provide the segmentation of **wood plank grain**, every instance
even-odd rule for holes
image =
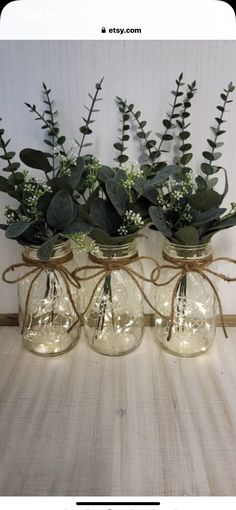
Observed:
[[[0,496],[58,496],[62,495],[73,496],[236,496],[235,459],[236,455],[235,362],[236,349],[235,330],[231,328],[229,340],[225,340],[219,329],[213,349],[198,358],[186,359],[176,358],[162,351],[154,340],[154,330],[147,328],[143,342],[137,350],[128,356],[113,358],[102,356],[90,350],[82,337],[76,348],[63,356],[44,359],[27,352],[23,347],[17,328],[1,327],[0,390]]]
[[[19,315],[10,313],[8,314],[0,314],[0,327],[3,326],[17,326],[18,324],[18,316]],[[224,320],[226,327],[236,327],[236,315],[224,315]],[[151,313],[150,314],[146,313],[145,314],[145,326],[152,327],[155,325],[155,315]],[[221,326],[221,322],[219,317],[217,317],[217,326]]]

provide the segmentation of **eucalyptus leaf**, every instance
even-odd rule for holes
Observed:
[[[52,178],[49,182],[51,188],[53,192],[54,193],[55,193],[60,190],[67,190],[71,195],[73,191],[73,189],[67,178],[65,177],[68,177],[64,175],[64,176]]]
[[[86,234],[90,233],[93,229],[93,224],[92,226],[91,222],[86,221],[78,216],[77,216],[74,221],[62,231],[60,235],[63,236],[69,236],[75,233],[81,233]]]
[[[212,221],[218,218],[223,214],[225,213],[226,209],[224,208],[219,208],[215,209],[212,209],[207,211],[201,212],[196,212],[193,216],[192,226],[199,226],[205,223],[211,222]]]
[[[181,165],[185,165],[189,163],[191,160],[193,156],[191,153],[185,153],[187,154],[183,154],[180,159],[180,163]]]
[[[66,190],[61,189],[53,197],[48,208],[46,218],[49,225],[54,228],[58,231],[63,231],[67,227],[68,227],[74,218],[75,213],[74,204],[70,193]]]
[[[167,180],[172,176],[176,176],[177,174],[181,172],[181,167],[177,165],[168,165],[166,166],[165,166],[157,172],[153,178],[148,181],[150,183],[148,184],[153,184],[158,185],[163,183]]]
[[[6,231],[6,237],[11,239],[15,239],[21,236],[28,229],[36,222],[33,221],[29,221],[31,222],[19,222],[11,223],[8,227]]]
[[[120,216],[112,205],[108,201],[103,199],[99,197],[96,197],[91,204],[90,211],[91,216],[94,226],[101,228],[106,231],[110,235],[117,231],[118,227],[122,224],[122,220]]]
[[[158,205],[158,201],[157,192],[155,186],[150,186],[144,191],[143,196],[149,202],[154,205]]]
[[[174,235],[175,238],[182,244],[187,245],[194,246],[199,244],[199,237],[198,232],[196,228],[192,226],[187,226],[178,230]]]
[[[220,204],[222,200],[222,197],[216,191],[212,190],[206,190],[202,191],[199,191],[192,195],[189,200],[193,208],[197,210],[206,211],[210,209],[217,208]]]
[[[124,163],[124,162],[128,161],[129,157],[123,154],[120,154],[117,158],[117,159],[120,163]]]
[[[44,152],[38,150],[26,148],[27,149],[23,149],[20,153],[20,158],[23,163],[32,168],[39,169],[47,173],[51,172],[52,168],[48,161],[47,156]]]
[[[207,163],[202,163],[201,165],[201,169],[203,173],[207,175],[211,175],[218,172],[219,170],[219,168],[215,166],[211,165]]]
[[[107,166],[104,165],[100,167],[98,171],[98,175],[97,176],[99,181],[105,182],[107,179],[112,178],[116,175],[115,174],[114,170]]]
[[[179,136],[181,140],[185,140],[189,138],[190,137],[190,133],[188,131],[184,131],[180,133]]]
[[[122,151],[123,149],[123,145],[120,143],[115,143],[113,144],[114,148],[115,148],[119,151]]]
[[[110,178],[106,180],[105,184],[106,192],[112,204],[118,213],[123,217],[128,207],[128,196],[126,191],[122,185],[118,180],[119,179],[114,178],[110,179]]]
[[[203,191],[207,189],[207,183],[203,177],[199,175],[199,176],[196,177],[196,180],[195,178],[198,188],[199,191]]]
[[[25,179],[25,175],[21,172],[13,172],[15,173],[11,173],[11,174],[8,178],[8,180],[9,184],[13,186],[18,185],[22,183],[24,183]]]
[[[213,157],[214,155],[214,161],[219,159],[222,155],[222,153],[218,152],[219,153],[214,152]]]
[[[172,236],[172,233],[168,226],[167,227],[165,216],[162,209],[160,207],[152,206],[149,209],[150,218],[157,229],[159,231],[166,237],[169,238]]]
[[[219,178],[215,177],[210,179],[207,181],[207,189],[213,189],[216,185],[218,183],[218,179]]]
[[[8,152],[5,152],[7,153],[1,156],[0,157],[1,159],[5,160],[9,160],[13,159],[16,153],[12,151]]]
[[[47,261],[53,254],[55,244],[58,243],[59,236],[58,234],[48,239],[41,245],[37,251],[37,254],[40,260]]]
[[[135,239],[141,237],[145,237],[141,234],[135,233],[124,236],[111,236],[105,232],[105,231],[100,228],[94,228],[90,235],[91,238],[95,240],[98,244],[104,244],[112,246],[117,245],[122,245]]]
[[[213,153],[212,153],[208,151],[204,151],[202,154],[204,158],[210,161],[213,161],[214,160],[214,156]]]
[[[78,157],[76,163],[76,165],[71,167],[70,170],[70,175],[65,175],[65,179],[73,189],[76,189],[80,183],[85,170],[85,162],[83,157]],[[85,143],[84,146],[86,145]]]
[[[236,225],[236,213],[235,213],[224,219],[224,217],[217,223],[212,226],[211,225],[210,232],[213,232],[223,230],[232,227]]]
[[[190,144],[184,144],[180,146],[179,149],[181,152],[185,152],[191,149],[192,147],[192,145]]]
[[[0,176],[0,191],[5,193],[9,193],[8,192],[10,188],[11,187],[9,182],[8,179],[2,176]]]
[[[2,168],[2,171],[9,172],[15,172],[19,167],[20,169],[20,163],[14,162],[16,163],[12,163],[6,167]]]

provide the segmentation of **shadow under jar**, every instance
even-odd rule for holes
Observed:
[[[174,320],[170,339],[167,340],[170,323],[171,306],[174,288],[177,282],[177,277],[171,282],[166,285],[158,287],[156,293],[156,307],[167,319],[156,317],[156,334],[158,342],[164,349],[170,353],[178,356],[187,357],[196,356],[202,354],[212,346],[215,337],[216,327],[217,302],[214,290],[206,279],[200,273],[190,270],[182,276],[182,278],[177,287],[175,297],[173,304],[174,310]],[[194,264],[201,269],[212,257],[212,248],[210,243],[194,246],[186,246],[173,244],[165,240],[163,248],[163,257],[162,264],[169,265],[179,265],[177,269],[169,268],[163,268],[159,279],[158,284],[169,281],[173,277],[181,270],[181,266]],[[216,288],[216,285],[212,275],[208,274],[208,276]]]
[[[38,355],[47,356],[53,356],[65,353],[75,346],[79,339],[81,328],[80,323],[77,323],[69,333],[68,330],[78,318],[73,307],[67,291],[65,283],[59,271],[54,268],[49,268],[45,268],[33,283],[27,308],[27,311],[25,308],[26,301],[29,288],[35,276],[35,273],[24,278],[18,284],[19,316],[19,322],[21,329],[25,315],[25,327],[22,333],[23,343],[27,349]],[[54,264],[69,257],[72,251],[70,241],[55,245],[53,255],[47,262]],[[34,246],[28,246],[24,248],[23,256],[33,262],[39,262],[37,251],[38,247]],[[79,309],[79,296],[80,290],[67,281],[76,308]],[[62,262],[63,267],[70,271],[77,268],[73,258],[71,260]],[[26,271],[24,267],[19,276],[23,275]],[[27,270],[31,270],[30,266]]]
[[[137,348],[140,344],[142,340],[144,329],[144,321],[143,298],[135,283],[129,274],[122,268],[120,269],[114,269],[108,274],[104,275],[96,291],[91,304],[86,314],[85,327],[85,332],[89,346],[98,352],[105,355],[116,356],[127,354]],[[122,265],[130,260],[128,266],[143,276],[143,267],[140,260],[132,261],[132,258],[137,254],[136,241],[130,243],[112,246],[99,245],[96,255],[92,260],[96,266],[96,259],[105,264],[109,261],[115,261]],[[83,284],[85,308],[96,284],[102,275],[88,280]],[[97,271],[91,269],[85,273],[86,278]],[[142,282],[138,281],[142,287]]]

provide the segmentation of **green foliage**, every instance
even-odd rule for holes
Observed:
[[[22,162],[26,165],[31,168],[38,169],[42,170],[45,174],[49,173],[53,170],[47,158],[48,155],[41,151],[33,149],[25,148],[27,149],[23,149],[20,153],[20,158]]]
[[[117,212],[113,205],[109,201],[104,199],[100,197],[96,197],[91,204],[90,212],[92,221],[95,226],[100,228],[107,232],[109,235],[113,235],[114,232],[116,232],[120,225],[122,220],[120,216]]]
[[[94,228],[88,215],[76,202],[86,190],[86,179],[88,166],[91,162],[92,155],[88,158],[80,156],[81,149],[89,144],[84,143],[85,136],[89,133],[83,127],[89,127],[92,122],[91,116],[96,111],[94,107],[96,101],[99,101],[98,94],[101,89],[102,80],[96,86],[96,91],[92,99],[92,103],[85,125],[81,127],[82,139],[76,156],[65,149],[66,137],[60,133],[58,122],[56,118],[57,113],[50,95],[51,91],[43,81],[43,102],[46,108],[41,114],[35,104],[25,103],[30,112],[34,114],[35,120],[40,121],[45,134],[44,141],[47,146],[47,151],[26,148],[20,151],[21,162],[29,168],[40,170],[44,173],[44,178],[38,180],[33,177],[28,177],[28,171],[20,170],[21,164],[14,161],[15,152],[9,150],[10,140],[4,141],[4,129],[0,129],[0,157],[4,162],[5,166],[3,170],[8,177],[0,176],[0,191],[6,193],[11,197],[17,199],[19,203],[18,207],[13,209],[8,205],[5,212],[7,223],[0,226],[6,232],[6,236],[16,240],[23,245],[30,244],[39,246],[38,255],[43,260],[49,258],[53,251],[54,244],[59,241],[70,237],[74,234],[88,233]]]
[[[81,182],[83,178],[85,171],[85,162],[84,158],[80,157],[78,157],[76,163],[70,170],[70,174],[65,176],[64,178],[69,184],[72,188],[73,190],[77,189]]]
[[[204,161],[201,165],[202,175],[198,175],[193,179],[193,173],[189,165],[193,158],[189,127],[190,110],[193,98],[197,89],[195,81],[188,85],[185,95],[179,88],[183,86],[182,73],[177,81],[177,90],[171,91],[175,98],[172,112],[168,118],[163,121],[166,130],[170,130],[176,125],[178,129],[179,154],[176,165],[163,165],[159,166],[154,157],[152,161],[150,157],[144,176],[135,183],[135,190],[143,200],[150,204],[149,213],[152,224],[150,228],[159,230],[165,237],[183,244],[197,244],[207,241],[216,231],[235,225],[236,221],[235,217],[236,203],[232,207],[228,214],[226,209],[220,206],[229,189],[227,171],[217,164],[222,154],[218,149],[223,146],[223,142],[217,139],[226,132],[222,127],[227,103],[231,103],[229,96],[234,90],[234,86],[231,82],[221,95],[222,104],[217,106],[218,114],[216,118],[216,127],[211,127],[214,137],[207,140],[209,148],[203,152]],[[218,178],[213,175],[218,173],[222,168],[224,172],[225,182],[223,193],[220,193],[214,189],[218,183]],[[165,132],[164,135],[157,134],[162,144],[164,140],[173,140],[172,132]],[[155,150],[159,150],[161,146],[155,145]],[[135,111],[133,104],[131,109]],[[140,111],[137,118],[140,119]]]
[[[78,214],[75,218],[70,225],[65,228],[62,233],[63,237],[69,237],[73,234],[87,234],[91,232],[93,228],[91,221],[81,218],[80,214],[78,212]]]
[[[221,203],[221,196],[216,191],[212,190],[203,190],[205,191],[201,191],[197,192],[191,196],[189,200],[191,205],[195,210],[206,211],[217,208]]]
[[[122,126],[119,130],[120,134],[119,141],[113,144],[113,146],[119,153],[117,157],[116,156],[115,161],[118,161],[120,167],[122,166],[121,165],[129,160],[129,157],[125,154],[123,153],[127,150],[128,146],[127,148],[124,143],[128,141],[130,137],[128,133],[129,133],[130,125],[129,120],[130,122],[130,111],[128,106],[127,105],[127,101],[122,101],[122,99],[118,97],[117,98],[117,104],[122,117]]]
[[[102,229],[98,228],[94,228],[92,235],[93,239],[99,244],[111,245],[120,245],[125,244],[128,242],[130,242],[136,238],[140,237],[144,237],[142,235],[135,232],[134,234],[129,234],[123,237],[121,236],[112,236]]]
[[[6,231],[6,237],[10,239],[14,239],[18,238],[28,230],[30,226],[32,226],[34,222],[22,222],[18,221],[20,222],[13,223],[9,225]]]
[[[98,97],[100,92],[102,89],[102,83],[104,78],[102,78],[95,86],[95,91],[93,96],[89,92],[88,95],[91,101],[90,107],[84,105],[84,107],[88,113],[87,117],[82,117],[84,124],[79,128],[80,132],[82,135],[82,137],[80,141],[75,140],[79,148],[78,156],[80,156],[83,148],[93,145],[90,143],[85,143],[85,139],[87,135],[88,136],[92,134],[91,124],[95,122],[95,120],[91,118],[93,114],[98,112],[101,111],[97,108],[95,108],[97,102],[101,100],[102,99]]]
[[[2,149],[2,154],[0,155],[0,159],[4,160],[5,163],[6,161],[7,166],[2,169],[3,171],[8,172],[14,172],[20,167],[20,163],[16,162],[12,164],[12,158],[13,160],[15,156],[15,152],[11,151],[7,151],[9,150],[7,148],[11,140],[9,138],[6,142],[3,137],[5,131],[2,127],[0,130],[0,149]],[[0,118],[0,123],[2,120],[2,118]]]
[[[48,147],[48,151],[50,151],[48,155],[52,160],[52,167],[53,175],[55,174],[56,156],[56,148],[61,154],[66,155],[66,151],[64,146],[66,139],[65,135],[61,135],[58,123],[56,119],[57,112],[54,108],[55,101],[51,99],[50,95],[51,91],[43,81],[43,88],[42,92],[43,96],[43,101],[45,108],[41,114],[35,104],[31,104],[26,102],[24,103],[32,114],[37,115],[34,118],[42,123],[41,129],[46,130],[46,134],[44,140],[45,143]]]
[[[67,227],[71,224],[75,216],[75,207],[71,196],[67,190],[62,189],[57,192],[53,197],[48,208],[46,218],[49,225],[57,232],[63,231]]]
[[[148,181],[148,184],[154,184],[157,186],[159,186],[163,184],[171,177],[177,176],[180,172],[180,167],[176,165],[170,165],[166,166],[157,172],[155,176]]]
[[[170,238],[172,237],[172,233],[170,229],[169,229],[167,225],[165,216],[162,209],[159,207],[151,206],[149,210],[150,217],[153,223],[157,230],[161,232],[165,237]]]
[[[197,227],[209,222],[213,222],[212,221],[220,218],[220,216],[226,212],[226,208],[221,208],[213,209],[213,208],[208,210],[200,212],[196,211],[193,216],[193,218],[192,225]]]
[[[216,231],[236,225],[236,202],[228,213],[221,205],[229,187],[226,170],[223,169],[225,180],[223,193],[219,193],[214,189],[218,183],[217,173],[223,168],[217,164],[222,155],[219,149],[224,145],[218,138],[224,135],[225,111],[234,87],[231,82],[220,96],[222,103],[217,106],[216,127],[212,126],[213,137],[207,139],[208,148],[202,152],[204,159],[201,165],[202,175],[193,176],[190,166],[193,157],[189,127],[190,110],[196,90],[196,82],[187,85],[184,91],[183,73],[176,79],[176,89],[171,91],[173,98],[170,111],[162,121],[163,131],[153,135],[139,109],[117,96],[117,104],[121,118],[121,126],[118,139],[113,145],[117,153],[115,169],[102,164],[92,155],[81,156],[82,151],[92,143],[86,143],[86,137],[92,134],[93,115],[98,111],[96,103],[101,100],[99,96],[103,79],[96,85],[94,95],[89,94],[91,105],[86,108],[88,115],[83,118],[84,124],[80,127],[81,139],[76,142],[78,146],[76,154],[66,149],[66,137],[61,134],[50,89],[43,82],[43,101],[46,109],[42,113],[33,105],[25,103],[41,124],[45,134],[44,141],[47,146],[47,151],[25,148],[20,153],[21,162],[29,168],[44,171],[45,182],[28,176],[15,159],[15,152],[9,149],[10,140],[5,141],[4,129],[0,129],[0,146],[5,175],[0,177],[0,190],[19,201],[18,209],[7,207],[6,214],[7,224],[0,225],[9,238],[16,239],[21,244],[34,244],[39,246],[38,254],[42,260],[46,260],[52,255],[54,244],[73,235],[88,234],[98,243],[113,244],[122,244],[139,236],[140,229],[148,222],[152,223],[151,228],[158,230],[172,242],[195,245],[207,241]],[[140,142],[143,163],[140,168],[132,164],[127,154],[131,123],[136,127],[136,134]],[[168,164],[164,159],[170,142],[174,140],[173,128],[177,128],[177,137],[179,148],[176,164]]]
[[[54,247],[59,241],[59,235],[57,234],[52,237],[46,240],[38,249],[37,254],[40,259],[45,261],[49,259],[53,254]]]
[[[128,196],[124,188],[117,178],[111,178],[107,179],[105,183],[105,187],[107,195],[113,206],[120,216],[123,216],[128,208]]]
[[[186,226],[176,231],[174,236],[177,241],[181,243],[181,244],[194,246],[199,244],[199,238],[198,231],[195,227],[191,226]]]
[[[192,84],[187,84],[188,90],[186,96],[183,102],[183,107],[181,113],[176,121],[177,125],[180,130],[179,134],[180,144],[179,149],[181,153],[178,162],[184,169],[192,159],[193,155],[191,151],[192,147],[191,143],[189,143],[190,133],[187,129],[190,125],[190,124],[187,120],[187,124],[185,119],[189,119],[190,115],[189,110],[191,106],[191,101],[194,96],[195,92],[197,91],[196,86],[196,81],[193,81]],[[188,139],[188,143],[184,142]]]
[[[214,233],[231,227],[236,225],[236,212],[233,212],[233,214],[226,215],[218,221],[212,225],[211,226],[209,229],[209,232],[213,234]]]
[[[207,189],[207,183],[205,179],[203,177],[199,175],[200,176],[197,176],[195,180],[196,180],[196,183],[198,187],[198,191],[203,191]]]
[[[156,135],[157,139],[152,136],[151,130],[146,130],[147,123],[145,120],[141,120],[141,111],[139,110],[135,111],[134,104],[127,105],[127,102],[122,100],[121,98],[118,98],[119,104],[124,110],[128,114],[130,115],[137,126],[137,136],[143,144],[145,161],[141,168],[146,175],[149,176],[157,172],[166,165],[166,161],[158,162],[158,160],[162,154],[169,151],[162,148],[164,142],[168,142],[173,140],[172,130],[175,126],[176,119],[179,117],[179,109],[182,103],[181,103],[179,98],[183,95],[181,88],[184,84],[182,82],[183,74],[182,72],[176,81],[176,89],[171,92],[174,97],[173,103],[171,106],[171,111],[163,121],[163,125],[165,129],[163,133],[157,133]]]
[[[227,104],[231,102],[229,99],[230,94],[233,92],[235,87],[233,85],[231,81],[227,88],[220,95],[221,100],[221,104],[216,107],[220,114],[215,117],[216,127],[212,126],[211,129],[214,135],[213,139],[207,139],[208,145],[210,146],[210,150],[206,151],[203,151],[202,155],[207,161],[207,163],[203,162],[201,165],[202,172],[208,176],[217,172],[221,167],[212,164],[214,162],[221,158],[222,154],[221,152],[217,152],[217,149],[223,146],[225,142],[218,142],[218,138],[223,135],[226,131],[221,128],[222,124],[226,122],[224,118],[224,115],[226,111]]]
[[[107,166],[103,165],[101,166],[100,167],[98,173],[98,181],[101,182],[105,183],[105,182],[107,179],[115,177],[115,173],[114,170]]]

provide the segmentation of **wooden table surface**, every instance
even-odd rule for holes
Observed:
[[[236,496],[236,353],[235,330],[229,328],[229,339],[225,340],[219,328],[215,344],[209,352],[198,358],[181,359],[162,352],[154,342],[154,330],[147,327],[144,340],[138,350],[125,357],[111,358],[99,355],[89,349],[83,338],[75,349],[65,355],[54,358],[42,358],[25,351],[17,327],[2,327],[0,331],[1,341],[0,372],[0,495],[85,496],[209,496]]]

